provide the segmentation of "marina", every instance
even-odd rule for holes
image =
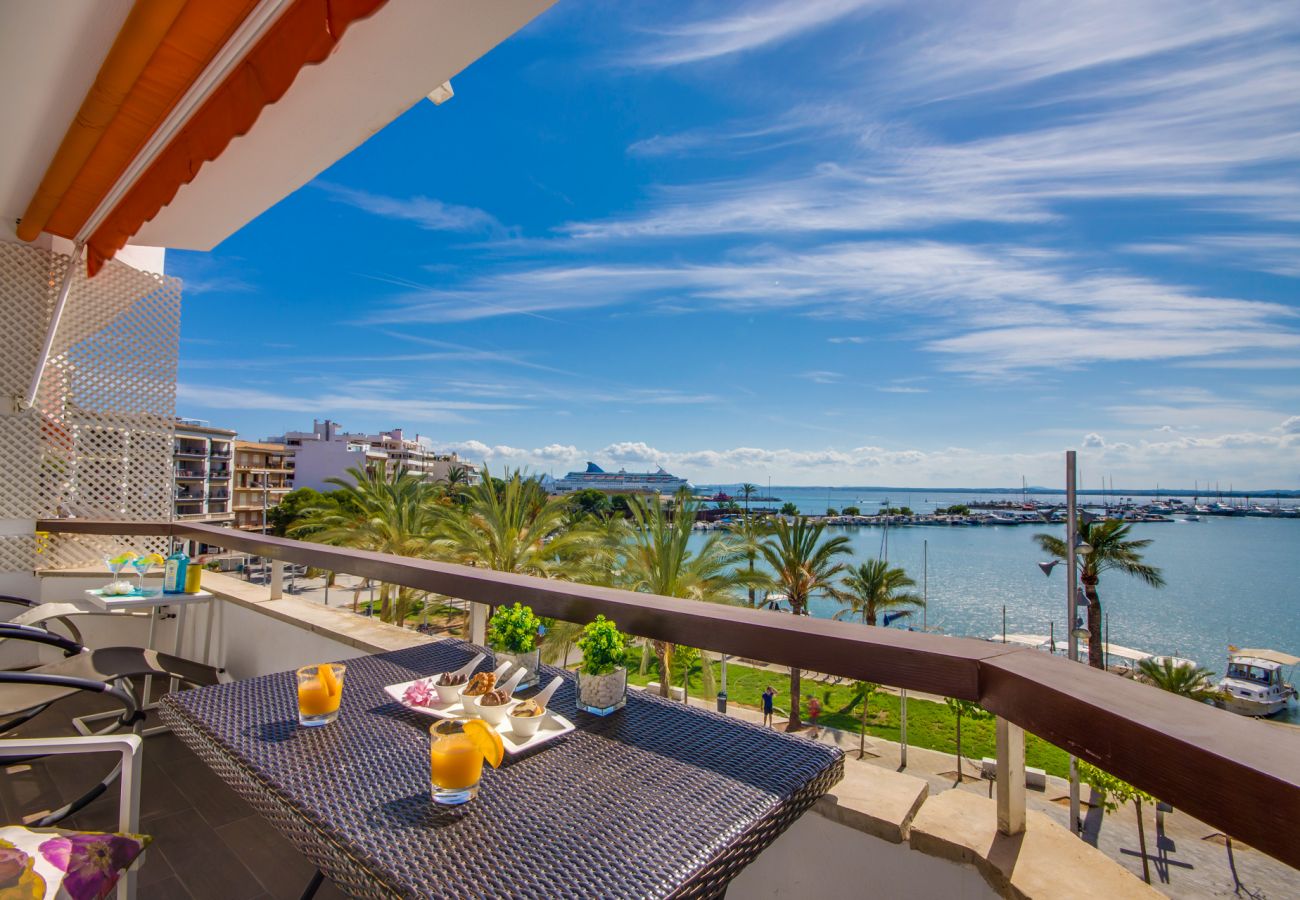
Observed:
[[[1178,514],[1165,523],[1134,522],[1134,537],[1153,539],[1145,557],[1162,569],[1168,585],[1159,591],[1118,575],[1105,574],[1099,587],[1111,645],[1135,648],[1145,654],[1168,655],[1192,660],[1215,673],[1216,681],[1224,675],[1229,647],[1272,647],[1290,654],[1300,650],[1300,617],[1294,614],[1300,575],[1300,528],[1295,520],[1281,517],[1210,516],[1194,522]],[[889,560],[922,583],[924,557],[928,556],[928,607],[924,614],[900,620],[893,627],[926,628],[943,634],[1001,639],[1004,608],[1007,634],[1054,635],[1061,650],[1065,640],[1064,583],[1059,577],[1046,579],[1037,564],[1045,558],[1032,539],[1035,533],[1061,530],[1063,525],[1039,521],[1018,527],[835,527],[827,529],[849,537],[853,564],[881,556],[886,539]],[[827,489],[774,487],[772,493],[810,512],[827,509]],[[853,489],[833,489],[830,504],[849,505],[864,499],[876,506],[907,504],[908,497],[891,492],[890,498]],[[978,499],[969,495],[915,492],[910,499],[914,509],[931,509]],[[830,619],[839,608],[834,602],[817,600],[811,606],[811,615]],[[1300,708],[1294,701],[1273,720],[1300,724]],[[709,534],[700,533],[693,540],[703,542]]]

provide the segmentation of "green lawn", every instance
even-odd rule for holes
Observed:
[[[956,754],[956,717],[946,704],[908,699],[908,739],[910,745]],[[789,705],[789,678],[731,662],[728,667],[728,702],[756,708],[761,707],[761,693],[769,683],[777,690],[776,706],[782,718]],[[814,690],[822,703],[821,722],[827,726],[855,733],[860,731],[861,708],[852,685],[825,686],[804,679],[802,687],[804,705]],[[876,693],[871,696],[867,735],[899,742],[899,698],[892,694]],[[994,719],[974,720],[964,716],[962,723],[962,753],[968,758],[992,757],[997,754]],[[1042,768],[1055,776],[1068,777],[1068,756],[1064,751],[1030,734],[1026,734],[1026,765]],[[638,674],[640,655],[637,649],[629,661],[629,682],[638,685],[660,680],[657,661],[651,660],[645,676]],[[703,696],[698,666],[691,674],[690,694],[695,697]],[[680,670],[676,671],[671,683],[680,687],[682,680]],[[715,683],[720,683],[719,664],[713,663]]]

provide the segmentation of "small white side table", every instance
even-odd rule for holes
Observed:
[[[149,589],[147,594],[132,596],[104,596],[97,589],[84,591],[90,605],[107,612],[128,612],[147,608],[151,611],[146,647],[152,650],[160,649],[154,646],[157,623],[162,619],[162,610],[166,607],[178,607],[176,633],[172,654],[182,657],[188,607],[201,603],[210,603],[213,594],[201,590],[195,593],[164,593],[159,589]],[[84,723],[115,717],[115,712],[87,715],[74,720],[74,725],[81,734],[88,735],[96,733]],[[209,606],[204,639],[203,663],[210,665],[211,642],[214,616]],[[152,675],[146,675],[144,683],[144,710],[151,710],[157,705],[151,701],[152,687]],[[145,730],[146,735],[167,731],[164,725]],[[175,691],[178,687],[178,681],[172,678],[168,690]]]

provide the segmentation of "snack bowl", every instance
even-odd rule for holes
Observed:
[[[516,704],[512,699],[500,704],[486,704],[480,701],[475,704],[474,714],[493,726],[498,726],[504,722],[508,714]],[[501,693],[496,690],[485,697]]]
[[[531,738],[536,734],[542,721],[547,715],[547,705],[555,691],[561,686],[563,679],[556,675],[546,687],[531,699],[522,701],[511,708],[509,715],[509,720],[515,735],[521,738]],[[518,711],[530,708],[534,708],[538,711],[532,715],[517,715]]]
[[[439,684],[438,680],[441,676],[432,680],[432,685],[438,697],[441,704],[448,705],[453,703],[460,699],[468,680],[456,684],[448,685]]]
[[[511,664],[505,663],[497,669],[495,689],[480,696],[473,696],[473,707],[469,703],[470,697],[462,696],[462,704],[470,714],[480,717],[494,726],[502,724],[505,720],[507,712],[515,705],[511,699],[513,692],[522,679],[529,673],[525,668],[520,667],[503,683],[499,680],[503,669]],[[486,697],[495,695],[495,699],[506,698],[506,703],[485,704],[482,702]]]
[[[512,709],[508,717],[515,735],[521,738],[530,738],[536,734],[546,714],[545,709],[536,715],[526,716],[515,715]]]

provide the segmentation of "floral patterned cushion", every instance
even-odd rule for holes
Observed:
[[[152,840],[148,835],[118,834],[68,831],[57,829],[31,829],[19,826],[2,826],[0,830],[0,900],[102,900],[111,894],[121,874],[133,864]]]

